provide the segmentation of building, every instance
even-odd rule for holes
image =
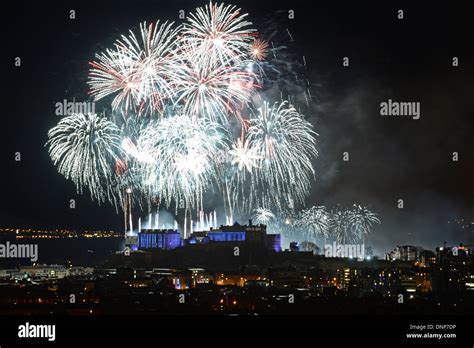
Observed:
[[[137,250],[138,246],[138,236],[137,234],[132,232],[133,233],[126,233],[125,238],[125,246],[129,248],[130,250],[135,251]]]
[[[157,249],[168,250],[176,248],[183,244],[178,230],[170,229],[142,229],[138,236],[138,249]]]
[[[297,242],[290,242],[289,249],[292,252],[299,252],[299,247]]]
[[[237,242],[263,246],[268,249],[277,252],[281,252],[281,239],[280,234],[266,234],[266,226],[262,224],[258,225],[253,225],[250,219],[248,225],[240,225],[237,221],[234,225],[228,226],[221,226],[217,229],[212,228],[208,231],[201,231],[193,233],[188,240],[188,244],[212,243],[227,242]]]
[[[436,263],[436,255],[433,251],[429,250],[422,250],[419,255],[420,265],[422,267],[428,267],[435,263]]]
[[[65,277],[69,276],[69,270],[64,267],[65,266],[59,265],[35,265],[31,266],[23,266],[19,267],[19,273],[29,278],[38,280],[55,279],[61,279]]]
[[[415,293],[417,290],[417,277],[415,273],[411,272],[407,272],[405,273],[400,275],[400,288],[405,291],[409,293]],[[418,282],[418,285],[421,285],[422,282],[421,278]]]
[[[197,244],[220,243],[246,243],[262,247],[277,252],[281,252],[281,241],[280,234],[267,234],[265,224],[253,225],[251,220],[249,220],[249,225],[241,225],[237,222],[231,226],[220,226],[217,230],[211,227],[209,231],[199,231],[193,232],[187,240],[181,239],[178,229],[142,229],[136,238],[136,241],[129,241],[130,238],[126,240],[126,245],[129,247],[136,243],[138,249],[152,249],[171,250],[186,244],[193,245]]]
[[[190,238],[188,238],[188,243],[191,244],[197,244],[208,243],[209,239],[207,236],[207,233],[204,231],[196,231],[198,232],[194,232]]]
[[[78,277],[83,277],[92,276],[94,272],[94,268],[88,267],[71,267],[69,270],[69,276]]]
[[[418,248],[414,246],[408,245],[404,245],[402,246],[397,246],[394,250],[387,254],[386,255],[386,259],[389,260],[416,261],[418,257]]]

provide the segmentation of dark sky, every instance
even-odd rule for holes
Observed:
[[[307,61],[307,75],[312,86],[313,102],[305,114],[313,122],[318,133],[320,155],[315,164],[318,175],[306,204],[332,205],[359,203],[367,206],[380,215],[383,224],[374,231],[370,241],[380,253],[402,243],[433,247],[445,241],[474,243],[474,225],[463,230],[446,222],[457,217],[474,222],[473,143],[473,89],[474,85],[472,12],[462,3],[447,2],[443,5],[393,2],[385,5],[343,5],[338,2],[326,2],[316,6],[307,1],[269,1],[232,1],[248,13],[257,30],[269,20],[282,29],[289,28],[293,37],[292,54],[299,59],[304,55]],[[122,229],[122,220],[109,205],[99,207],[86,196],[78,196],[73,185],[57,173],[44,147],[48,130],[58,122],[54,107],[56,102],[75,97],[79,100],[86,98],[88,63],[96,53],[111,45],[118,35],[146,20],[177,19],[178,10],[191,11],[206,1],[67,1],[23,3],[18,0],[9,11],[3,11],[2,23],[6,28],[2,66],[6,71],[7,81],[2,85],[3,107],[1,147],[3,191],[0,208],[0,227],[111,228]],[[421,119],[381,117],[378,105],[390,98],[396,101],[421,101]],[[22,68],[13,67],[14,56],[22,56]],[[289,9],[295,9],[295,20],[288,20],[285,15]],[[399,211],[396,204],[399,197],[405,200],[405,208]],[[405,19],[401,21],[396,18],[398,8],[404,9]],[[350,67],[344,68],[341,61],[344,56],[350,57]],[[459,68],[451,67],[452,56],[459,57]],[[73,21],[68,18],[69,9],[75,9],[77,18]],[[343,151],[350,152],[350,162],[342,162]],[[459,151],[459,162],[451,161],[452,151]],[[69,209],[70,198],[76,198],[77,209]],[[14,162],[15,151],[21,152],[22,162]]]

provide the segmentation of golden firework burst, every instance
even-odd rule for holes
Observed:
[[[252,44],[250,50],[250,52],[252,56],[255,60],[261,61],[265,59],[267,55],[268,43],[263,40],[259,39],[255,39]]]

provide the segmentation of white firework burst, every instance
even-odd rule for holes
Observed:
[[[182,39],[185,45],[190,45],[195,48],[195,59],[198,65],[208,67],[217,66],[226,66],[239,64],[244,60],[248,58],[249,49],[256,31],[255,29],[251,28],[252,23],[246,20],[247,14],[241,14],[240,9],[235,6],[213,3],[211,2],[207,5],[196,9],[196,13],[191,13],[187,20],[189,22],[184,25],[184,34]]]
[[[301,211],[297,219],[296,223],[301,229],[302,233],[312,240],[314,241],[316,238],[321,237],[325,239],[329,237],[330,218],[329,214],[324,206],[315,206],[308,208]]]
[[[249,146],[257,151],[260,158],[257,166],[253,168],[250,178],[250,188],[244,196],[248,197],[247,203],[250,207],[254,205],[280,209],[291,208],[297,203],[303,203],[304,199],[308,193],[314,173],[312,161],[317,155],[315,136],[316,134],[312,129],[312,125],[299,114],[293,106],[284,101],[270,106],[266,101],[258,111],[256,117],[250,119],[250,127],[248,131]],[[244,199],[241,190],[235,190],[239,201]],[[236,180],[248,180],[240,176]],[[240,183],[241,187],[245,183]]]
[[[269,209],[263,208],[257,208],[254,213],[255,214],[251,217],[257,224],[261,224],[268,225],[274,218],[275,220],[275,216]]]
[[[216,176],[216,161],[221,150],[225,145],[222,129],[218,125],[203,119],[194,119],[184,115],[180,115],[150,123],[143,131],[138,141],[137,147],[140,152],[148,153],[156,160],[150,164],[143,164],[143,170],[145,183],[150,186],[151,190],[161,197],[165,203],[169,205],[173,199],[176,203],[183,199],[190,208],[197,203],[196,197],[209,186]]]
[[[184,62],[180,65],[180,69],[176,76],[176,95],[175,104],[180,105],[183,113],[195,117],[205,117],[214,122],[218,122],[224,124],[228,124],[228,115],[232,115],[238,113],[250,100],[252,94],[255,89],[253,73],[223,66],[201,67],[189,62]]]
[[[84,187],[88,188],[93,199],[97,199],[99,203],[108,199],[112,201],[107,188],[114,176],[113,163],[122,155],[120,131],[116,125],[105,118],[94,114],[72,114],[61,119],[59,123],[48,132],[49,141],[45,144],[49,149],[50,156],[59,173],[72,180],[75,184],[78,192],[82,194]]]
[[[363,242],[365,237],[370,233],[371,229],[374,224],[379,224],[380,222],[376,214],[364,207],[354,204],[353,209],[334,209],[331,213],[331,217],[330,228],[332,237],[339,243],[358,243]]]
[[[381,224],[378,216],[367,208],[357,204],[354,204],[352,209],[350,210],[351,216],[350,220],[349,229],[350,234],[354,235],[359,241],[363,241],[368,234],[370,233],[371,229],[374,224]]]
[[[145,22],[140,24],[140,34],[139,39],[132,30],[127,37],[122,35],[120,40],[115,41],[115,50],[108,49],[103,53],[96,55],[96,61],[90,63],[91,67],[89,78],[90,93],[94,96],[95,100],[99,100],[108,95],[116,94],[111,104],[114,110],[122,108],[126,111],[132,109],[139,113],[146,111],[152,112],[160,110],[164,99],[172,98],[174,94],[173,85],[174,73],[177,67],[176,60],[176,37],[180,28],[173,28],[173,23],[166,22],[160,25],[159,21],[155,24],[151,22],[148,26]]]
[[[261,157],[258,153],[258,148],[251,148],[249,145],[249,140],[242,141],[239,137],[236,142],[232,145],[232,149],[228,152],[232,157],[231,165],[238,165],[238,171],[247,170],[249,173],[254,168],[258,167],[258,162]]]

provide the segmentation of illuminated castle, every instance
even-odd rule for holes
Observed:
[[[180,237],[179,231],[174,229],[142,229],[138,236],[138,249],[159,249],[168,250],[176,248],[183,245],[183,241]]]
[[[241,225],[237,223],[231,226],[221,226],[217,229],[210,228],[210,231],[196,232],[192,233],[188,241],[189,244],[209,243],[218,242],[240,242],[264,246],[268,249],[278,252],[281,251],[281,241],[280,234],[266,234],[266,225],[261,224],[259,225],[253,225],[251,220],[249,220],[249,225]]]
[[[198,244],[236,242],[262,246],[266,248],[277,252],[281,252],[281,241],[280,234],[267,234],[265,224],[253,225],[251,220],[249,220],[249,225],[241,225],[237,223],[231,226],[220,226],[217,230],[211,227],[209,231],[196,231],[192,233],[188,239],[181,239],[178,229],[142,229],[138,235],[138,249],[153,249],[170,250],[187,244],[192,245]]]

